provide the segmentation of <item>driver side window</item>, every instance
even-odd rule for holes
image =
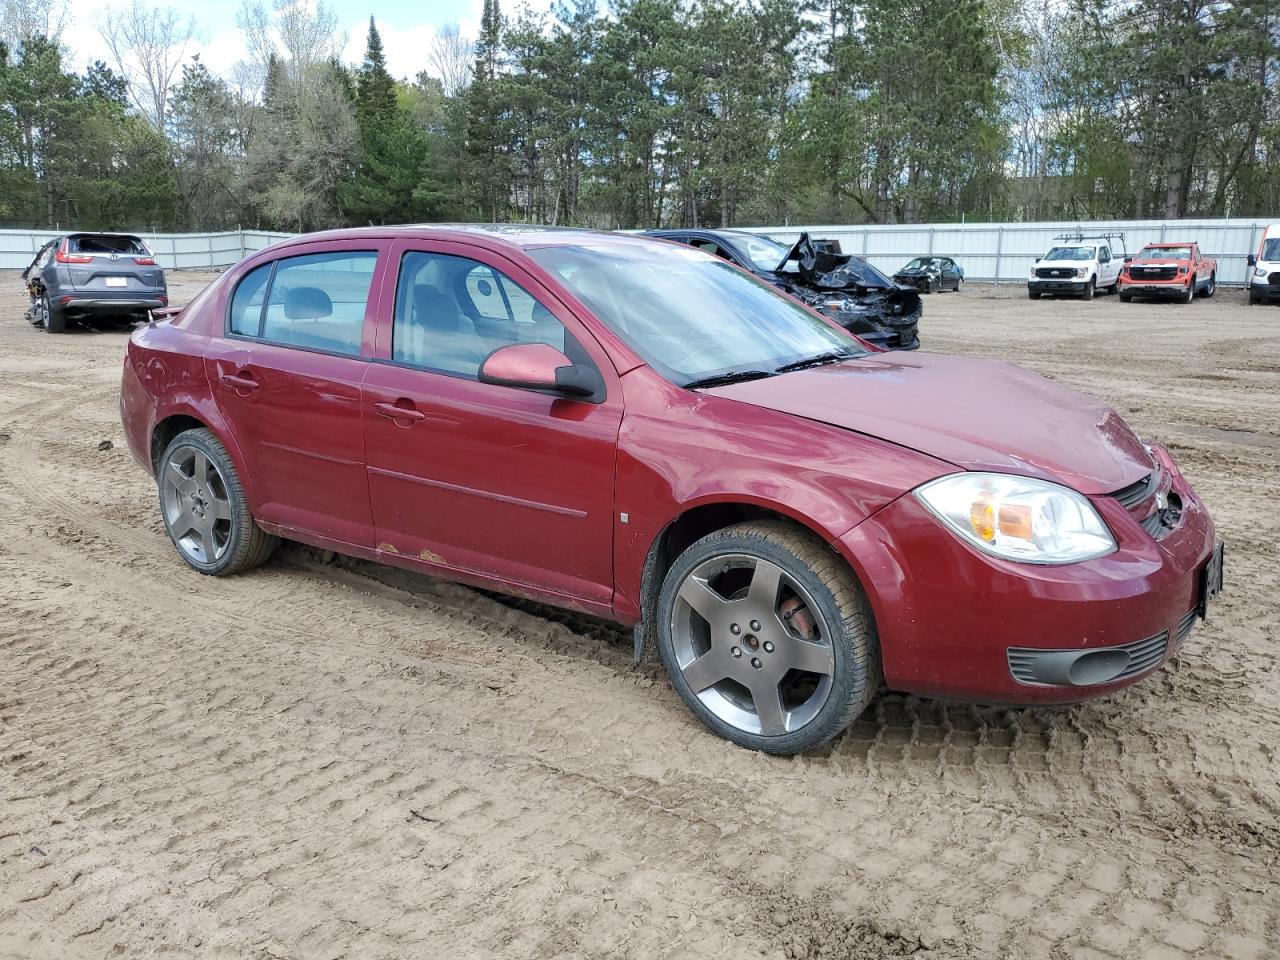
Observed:
[[[412,251],[404,255],[400,268],[393,325],[392,358],[399,362],[476,380],[480,365],[490,352],[513,343],[545,343],[573,357],[578,351],[573,338],[547,308],[502,272],[478,261],[451,255]]]

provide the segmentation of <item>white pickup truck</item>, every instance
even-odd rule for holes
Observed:
[[[1054,246],[1031,267],[1027,283],[1030,299],[1038,299],[1044,294],[1076,296],[1089,301],[1099,289],[1115,293],[1120,272],[1123,266],[1123,257],[1113,254],[1110,238],[1094,238],[1080,237]]]

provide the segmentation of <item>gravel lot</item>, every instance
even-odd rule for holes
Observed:
[[[50,337],[22,322],[25,299],[15,272],[0,273],[0,958],[163,957],[293,958],[684,957],[1262,958],[1280,956],[1280,672],[1277,668],[1280,516],[1280,307],[1247,307],[1238,289],[1189,306],[1028,300],[1020,287],[979,287],[928,297],[921,330],[927,350],[1008,358],[1109,400],[1141,433],[1167,442],[1213,511],[1228,547],[1227,590],[1176,661],[1128,692],[1066,711],[981,708],[885,694],[848,733],[820,753],[785,760],[747,753],[703,732],[654,666],[632,669],[628,635],[607,625],[500,600],[436,580],[290,548],[265,568],[232,580],[204,579],[181,564],[160,526],[153,487],[125,450],[115,401],[126,336],[111,331]],[[170,290],[181,303],[211,277],[177,273]]]

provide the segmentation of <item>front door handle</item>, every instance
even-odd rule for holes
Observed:
[[[377,402],[372,405],[379,414],[394,420],[408,420],[415,423],[426,419],[426,414],[412,407],[404,406],[388,402]]]
[[[220,381],[230,387],[236,390],[254,390],[259,387],[259,383],[253,379],[251,375],[240,375],[223,372],[219,376]]]

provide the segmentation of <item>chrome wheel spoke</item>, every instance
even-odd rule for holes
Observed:
[[[683,677],[693,692],[698,693],[729,676],[731,669],[728,659],[720,650],[712,649],[682,668]]]
[[[831,675],[834,671],[834,661],[832,648],[828,645],[793,637],[789,637],[786,641],[785,653],[790,667],[794,669],[822,675]]]
[[[762,679],[750,688],[755,709],[761,728],[761,733],[767,736],[775,736],[787,732],[787,713],[783,705],[779,688],[777,683]]]
[[[724,614],[728,602],[721,597],[704,581],[694,576],[689,576],[682,584],[678,593],[679,598],[683,600],[710,624],[715,625]]]
[[[230,521],[232,517],[231,510],[231,506],[228,500],[218,498],[215,494],[209,501],[209,516],[215,520],[223,520]]]
[[[748,593],[748,599],[753,606],[762,610],[775,611],[778,601],[778,595],[783,573],[781,568],[771,562],[761,559],[756,562]]]
[[[206,455],[201,451],[195,451],[193,463],[193,475],[197,489],[203,492],[209,485],[210,463]]]
[[[175,462],[171,461],[165,467],[164,476],[167,483],[181,494],[188,495],[195,489],[195,480],[183,473]]]

